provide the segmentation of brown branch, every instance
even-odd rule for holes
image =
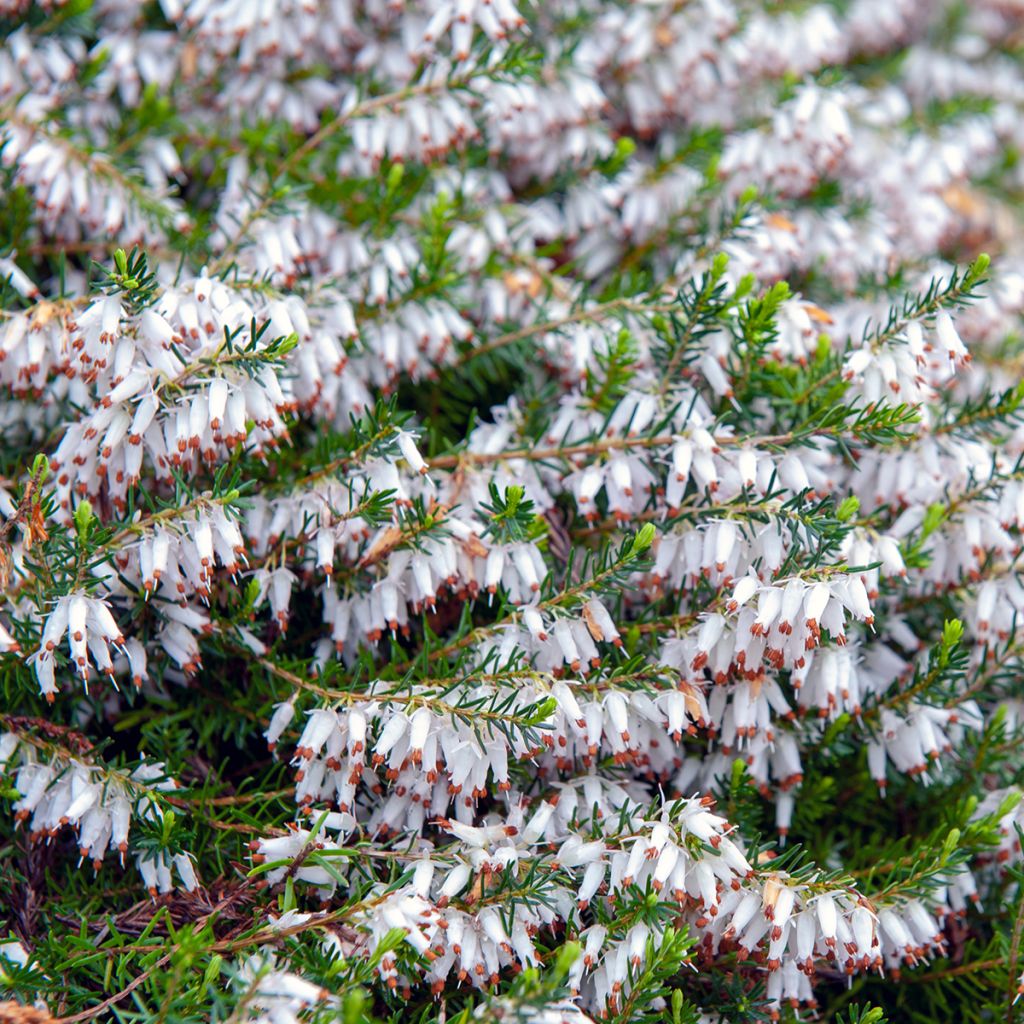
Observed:
[[[55,1024],[75,1024],[75,1022],[89,1020],[99,1015],[125,998],[146,981],[155,972],[167,964],[172,958],[173,952],[168,952],[129,983],[124,989],[91,1008],[70,1016],[57,1018]]]

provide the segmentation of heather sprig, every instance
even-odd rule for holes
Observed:
[[[251,4],[224,0],[0,0],[0,968],[0,1020],[568,1024],[739,1024],[818,1017],[856,1023],[1013,1020],[1022,1011],[1021,797],[1024,436],[1021,429],[1024,254],[1020,241],[1020,12],[1006,0],[652,3],[443,0]]]

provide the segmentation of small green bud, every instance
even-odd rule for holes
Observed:
[[[841,522],[847,522],[854,518],[858,512],[860,507],[859,500],[856,496],[850,495],[841,502],[836,511],[836,518]]]
[[[215,953],[212,956],[204,972],[203,981],[204,986],[210,986],[219,978],[223,961],[223,959],[220,955]]]
[[[1020,802],[1022,798],[1021,792],[1012,790],[1007,792],[1000,804],[995,816],[1001,818],[1010,813]]]
[[[386,185],[388,193],[392,194],[397,190],[403,179],[404,175],[404,164],[401,162],[394,162],[388,170]]]
[[[568,941],[560,948],[553,969],[554,975],[559,981],[565,977],[574,963],[578,960],[582,952],[580,944],[574,941]]]
[[[683,1001],[683,996],[680,989],[674,989],[671,998],[671,1002],[672,1018],[673,1024],[681,1024]]]
[[[860,1020],[860,1024],[881,1024],[884,1020],[884,1014],[882,1009],[878,1007],[872,1007],[862,1014]]]
[[[543,722],[546,722],[555,712],[558,707],[558,701],[553,697],[544,697],[526,720],[526,725],[539,725]]]
[[[734,298],[740,300],[751,293],[756,283],[753,275],[748,274],[742,276],[737,284],[734,294]]]
[[[614,153],[615,160],[624,161],[634,154],[636,150],[636,142],[631,138],[623,136],[616,141]]]
[[[755,202],[758,196],[758,190],[756,186],[752,184],[744,189],[739,198],[739,206],[742,208],[750,205]]]
[[[83,499],[78,505],[73,516],[79,539],[83,541],[86,539],[89,528],[93,520],[93,512],[91,504],[88,500]]]
[[[639,555],[646,551],[650,547],[654,540],[656,535],[656,529],[653,523],[645,523],[637,533],[632,541],[630,555]]]
[[[729,260],[728,254],[720,252],[715,255],[712,261],[711,268],[711,275],[713,280],[717,282],[724,274],[728,266]]]
[[[947,836],[942,848],[941,859],[943,863],[948,860],[955,850],[961,838],[961,832],[959,828],[954,827]]]
[[[540,724],[548,720],[557,708],[557,700],[552,696],[548,696],[538,703],[526,721],[527,724],[532,726]]]
[[[127,255],[124,249],[119,248],[114,251],[114,261],[116,269],[121,276],[126,276],[128,271],[127,262]]]
[[[522,500],[525,495],[525,489],[519,485],[511,485],[506,488],[505,497],[508,516],[514,516],[520,505]]]
[[[981,277],[988,269],[991,261],[988,253],[979,253],[970,269],[971,276],[975,278]]]
[[[933,503],[927,509],[922,522],[922,535],[926,537],[936,530],[947,517],[947,510],[941,503]]]
[[[49,474],[50,468],[49,460],[45,454],[39,453],[34,458],[31,470],[31,477],[36,480],[38,484],[42,484],[47,478]]]
[[[632,138],[622,137],[617,140],[614,150],[603,164],[603,173],[609,176],[616,174],[636,151],[636,143]]]
[[[949,829],[949,834],[942,846],[942,859],[947,860],[949,856],[955,849],[962,831],[955,827]]]
[[[943,648],[950,649],[958,645],[964,634],[964,627],[962,622],[957,619],[945,620],[943,631],[942,640]]]

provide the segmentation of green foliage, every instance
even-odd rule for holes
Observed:
[[[534,503],[525,497],[525,489],[518,485],[511,485],[505,489],[504,495],[500,494],[496,486],[491,482],[489,489],[491,501],[480,506],[491,516],[487,529],[488,534],[500,543],[506,544],[538,539],[545,535],[546,529],[542,519],[536,515]]]
[[[156,275],[150,270],[147,255],[134,247],[130,254],[121,249],[114,249],[114,269],[108,269],[100,263],[94,264],[94,269],[101,276],[96,286],[110,295],[120,295],[126,306],[133,312],[137,312],[155,301],[157,290]]]

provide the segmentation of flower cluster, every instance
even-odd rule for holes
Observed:
[[[646,891],[675,904],[674,917],[704,931],[697,956],[710,962],[730,951],[759,962],[768,974],[768,999],[811,1002],[816,963],[833,963],[846,973],[914,963],[945,948],[941,917],[959,915],[976,892],[968,874],[952,872],[938,917],[917,899],[875,903],[849,886],[811,876],[799,878],[768,868],[755,871],[728,833],[728,822],[708,808],[709,799],[689,799],[666,805],[657,820],[645,819],[644,808],[622,793],[602,792],[603,780],[595,776],[581,787],[596,794],[594,825],[603,802],[624,831],[593,838],[570,790],[531,808],[513,804],[507,816],[476,826],[442,822],[453,841],[436,851],[428,847],[405,858],[412,881],[398,891],[383,891],[364,917],[371,940],[381,944],[392,929],[399,929],[408,945],[425,958],[426,978],[438,994],[446,989],[450,973],[476,988],[496,984],[504,966],[530,967],[538,962],[534,939],[560,912],[571,920],[599,909],[598,920],[578,932],[582,953],[568,973],[570,990],[614,1011],[630,993],[636,974],[663,936],[664,924],[651,921],[621,922],[613,911],[633,890]],[[255,858],[271,882],[290,875],[319,887],[322,900],[330,898],[352,852],[337,842],[300,828],[255,844]],[[510,913],[502,913],[503,877],[526,862],[544,876],[551,902],[542,908],[513,901]],[[410,987],[394,956],[385,955],[378,970],[389,987]],[[317,827],[347,831],[354,823],[350,815],[322,815]]]
[[[79,755],[59,745],[25,741],[18,730],[0,732],[0,767],[14,772],[14,788],[20,794],[13,807],[16,822],[27,822],[32,841],[51,840],[66,826],[76,831],[80,861],[89,860],[98,871],[108,851],[115,852],[123,865],[128,848],[128,838],[133,816],[143,821],[158,822],[164,817],[159,795],[177,788],[160,763],[143,762],[130,773],[107,768],[88,756],[88,742],[82,737],[71,738],[86,749]],[[198,885],[193,861],[187,852],[168,857],[161,853],[140,852],[135,860],[146,887],[152,894],[169,892],[173,886],[172,869],[185,889],[192,890]]]

